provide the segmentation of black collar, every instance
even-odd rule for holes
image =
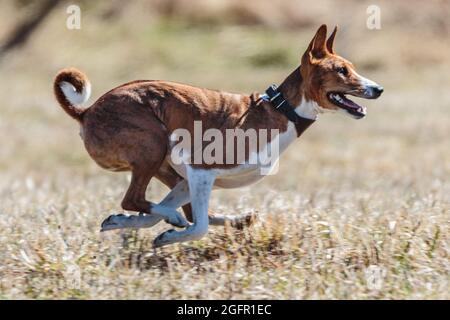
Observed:
[[[294,123],[297,131],[297,136],[300,136],[311,124],[316,121],[307,118],[301,117],[283,96],[283,94],[278,90],[277,86],[273,83],[265,92],[267,100],[271,105],[274,108],[279,112],[283,113],[288,119]]]

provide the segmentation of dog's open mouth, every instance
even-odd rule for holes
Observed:
[[[363,118],[366,114],[366,108],[362,106],[359,105],[346,97],[344,93],[332,92],[327,94],[327,96],[330,102],[342,109],[354,117],[358,119]]]

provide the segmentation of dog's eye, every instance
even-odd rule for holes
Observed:
[[[338,67],[337,70],[337,72],[345,76],[347,76],[348,72],[348,69],[345,67]]]

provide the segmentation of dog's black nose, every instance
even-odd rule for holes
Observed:
[[[382,86],[376,86],[372,88],[372,90],[374,98],[377,98],[383,93],[384,89]]]

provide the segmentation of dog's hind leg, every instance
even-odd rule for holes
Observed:
[[[189,201],[189,194],[187,182],[183,180],[173,189],[169,193],[159,204],[148,203],[151,208],[151,214],[144,214],[141,211],[139,215],[130,215],[118,214],[109,216],[102,224],[102,231],[118,229],[132,228],[136,229],[141,228],[149,228],[163,220],[177,227],[184,227],[188,225],[188,223],[176,209]]]
[[[193,224],[189,225],[186,229],[181,231],[169,230],[159,235],[154,241],[154,246],[158,247],[173,243],[200,239],[207,233],[209,224],[208,209],[209,199],[215,179],[215,175],[211,170],[198,169],[194,169],[188,166],[187,168],[189,189],[193,216]]]
[[[103,221],[101,227],[101,231],[105,231],[117,229],[132,228],[147,228],[154,225],[163,219],[174,226],[181,227],[185,227],[189,225],[185,218],[179,212],[174,209],[190,201],[187,183],[177,185],[166,197],[160,204],[154,204],[145,200],[145,192],[152,175],[147,174],[141,170],[133,170],[132,175],[131,182],[122,204],[123,209],[127,210],[140,212],[140,215],[123,215],[125,214],[112,215]]]
[[[122,214],[111,215],[102,222],[101,227],[101,231],[107,231],[116,229],[131,228],[137,228],[143,223],[141,217],[149,217],[149,219],[146,219],[146,223],[151,223],[147,220],[155,220],[158,216],[149,215],[145,216],[144,213],[150,213],[151,203],[145,199],[145,193],[148,185],[153,175],[152,173],[145,170],[134,169],[132,172],[131,181],[121,205],[124,210],[135,211],[140,212],[139,216],[130,216]]]

